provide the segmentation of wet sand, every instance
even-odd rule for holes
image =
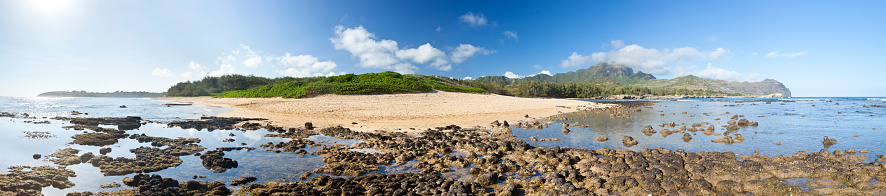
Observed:
[[[463,127],[487,126],[493,121],[508,121],[512,123],[546,117],[562,113],[567,113],[585,109],[611,107],[612,105],[573,100],[557,99],[520,98],[490,94],[488,95],[437,91],[430,93],[369,95],[323,95],[309,98],[295,99],[271,98],[222,98],[200,97],[171,97],[157,98],[153,100],[171,101],[232,108],[233,112],[225,113],[218,115],[224,117],[239,117],[266,118],[274,125],[286,127],[302,127],[307,121],[318,127],[342,126],[357,131],[404,131],[411,132],[449,125],[457,125]]]

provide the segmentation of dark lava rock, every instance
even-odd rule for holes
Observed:
[[[99,151],[99,152],[101,155],[105,155],[111,152],[112,152],[112,148],[108,147],[104,148],[101,148]]]
[[[58,120],[68,120],[72,124],[96,127],[99,125],[117,125],[119,130],[131,130],[140,128],[142,118],[135,116],[130,116],[126,117],[119,118],[115,117],[95,118],[76,118],[60,117],[52,118]]]
[[[115,131],[117,130],[105,133],[99,133],[97,132],[93,133],[89,133],[79,134],[72,136],[74,145],[75,144],[93,146],[105,146],[115,144],[119,141],[117,140],[130,136],[121,131]]]
[[[13,166],[9,168],[9,172],[4,174],[0,174],[0,195],[42,195],[41,190],[45,187],[51,186],[55,188],[62,189],[73,187],[74,183],[68,180],[69,177],[76,177],[76,176],[73,170],[67,169],[63,166],[57,168],[50,166],[39,166],[35,167],[29,166]]]
[[[39,154],[33,154],[32,158],[33,156],[33,159],[40,159],[42,156]]]
[[[257,121],[268,120],[261,118],[250,118],[228,117],[201,117],[201,120],[185,121],[179,121],[168,123],[169,128],[174,126],[179,127],[186,129],[194,129],[201,130],[205,129],[209,131],[218,130],[232,130],[236,128],[235,125],[241,122],[248,121]],[[244,129],[251,130],[257,129],[257,125],[250,124],[248,125],[244,125]]]
[[[238,162],[229,158],[224,158],[225,153],[221,151],[217,150],[213,150],[209,151],[199,156],[201,157],[203,166],[207,169],[211,170],[215,173],[220,173],[224,172],[228,169],[233,168],[238,168]]]
[[[258,179],[257,178],[253,176],[250,176],[246,177],[242,176],[237,179],[233,180],[230,185],[233,186],[245,185],[254,181]]]
[[[313,130],[314,128],[313,124],[310,122],[306,122],[304,126],[305,128],[305,129],[309,130]]]
[[[476,183],[481,184],[479,185],[489,186],[497,184],[498,180],[498,173],[486,173],[478,176],[474,181]]]

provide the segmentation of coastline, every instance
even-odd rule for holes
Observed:
[[[613,107],[607,104],[565,99],[551,99],[521,98],[490,94],[489,95],[437,91],[428,93],[390,94],[368,95],[323,95],[315,97],[298,99],[268,98],[222,98],[200,97],[172,97],[152,98],[155,100],[192,103],[198,105],[204,105],[230,108],[234,111],[219,114],[220,117],[239,117],[262,118],[277,126],[290,127],[302,127],[307,122],[311,122],[316,127],[329,127],[340,126],[357,131],[380,131],[418,132],[429,129],[451,125],[456,125],[467,128],[488,126],[492,121],[508,121],[513,123],[549,117],[554,115],[579,111],[587,109]]]
[[[618,95],[602,96],[586,98],[569,98],[572,99],[595,99],[608,100],[613,99],[611,100],[626,99],[677,99],[700,98],[783,98],[782,94],[776,93],[777,94],[761,95],[756,95],[734,96],[708,96],[686,95]]]

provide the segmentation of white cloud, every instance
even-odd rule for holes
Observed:
[[[155,68],[152,72],[152,76],[167,77],[175,77],[176,75],[169,70],[165,68]]]
[[[392,70],[402,73],[414,73],[418,68],[409,62],[420,64],[428,64],[431,68],[443,71],[450,71],[452,67],[451,63],[461,63],[473,55],[478,53],[487,55],[495,52],[481,47],[475,47],[469,44],[462,44],[451,52],[451,57],[447,57],[446,53],[434,47],[429,42],[416,48],[408,49],[400,49],[397,42],[392,40],[376,40],[375,35],[369,32],[361,26],[353,28],[345,28],[339,24],[335,31],[336,37],[330,38],[336,49],[351,52],[352,56],[359,59],[358,67],[373,68]]]
[[[547,75],[552,76],[552,75],[549,71],[545,70],[543,70],[537,74],[534,75],[543,74]]]
[[[464,61],[468,58],[476,54],[479,54],[488,55],[496,52],[493,50],[491,51],[486,49],[482,47],[476,47],[472,45],[468,44],[460,44],[451,54],[451,61],[456,63],[460,63]]]
[[[427,43],[417,48],[411,49],[399,50],[395,53],[398,58],[404,60],[411,60],[416,63],[423,64],[433,60],[433,61],[430,65],[434,68],[443,71],[447,71],[451,70],[451,66],[448,61],[445,53]]]
[[[521,76],[515,74],[512,72],[509,71],[505,72],[504,76],[508,78],[521,78]]]
[[[756,52],[753,52],[750,54],[755,56],[759,54]]]
[[[197,72],[201,71],[206,67],[202,65],[194,62],[195,61],[190,61],[189,65],[189,69]]]
[[[595,62],[606,62],[612,64],[618,64],[631,67],[636,70],[654,74],[667,74],[670,70],[668,64],[687,60],[698,59],[702,59],[715,60],[724,57],[729,51],[722,48],[718,48],[713,51],[703,51],[690,47],[686,47],[660,50],[651,48],[647,48],[634,44],[618,48],[611,51],[594,53],[589,57],[574,53],[560,64],[563,67],[577,67]],[[616,47],[624,44],[619,40],[613,40],[611,44]]]
[[[538,69],[542,69],[543,67],[537,64],[536,64],[531,67]]]
[[[442,30],[442,28],[438,26],[435,30],[437,32],[441,32]]]
[[[376,68],[389,69],[393,67],[393,65],[399,62],[395,57],[393,53],[398,50],[397,42],[392,40],[384,40],[378,41],[373,39],[375,34],[370,33],[361,26],[346,29],[340,25],[335,28],[336,37],[329,39],[334,45],[335,49],[339,50],[343,49],[349,51],[352,55],[360,60],[358,66],[368,68]]]
[[[625,43],[621,40],[611,40],[611,46],[612,44],[613,48],[619,49],[617,48],[621,48],[625,46]]]
[[[192,72],[184,72],[180,74],[179,75],[179,76],[184,78],[188,78],[192,76]]]
[[[746,76],[738,72],[724,69],[720,68],[713,67],[711,63],[707,63],[707,68],[698,72],[697,75],[700,77],[714,79],[730,81],[753,81],[757,79],[760,75],[759,73],[753,73]]]
[[[241,44],[241,47],[246,50],[246,53],[247,59],[243,61],[243,64],[248,67],[256,67],[262,64],[263,63],[263,59],[259,56],[248,46]]]
[[[207,75],[211,76],[215,76],[230,75],[234,74],[236,69],[235,69],[233,65],[229,64],[225,63],[227,64],[221,64],[219,70],[216,70],[209,73]]]
[[[766,56],[771,58],[782,57],[790,58],[800,56],[806,55],[809,53],[806,51],[800,51],[802,52],[788,53],[771,52],[766,55]]]
[[[519,41],[519,38],[516,32],[510,31],[504,31],[503,33],[507,38],[512,39],[516,41]]]
[[[277,73],[288,76],[297,77],[319,76],[328,75],[323,73],[334,73],[330,71],[336,68],[337,64],[331,61],[319,61],[319,59],[311,55],[298,55],[294,56],[287,52],[284,56],[276,57],[278,64],[286,68],[285,70],[276,70]]]
[[[483,14],[479,13],[475,14],[471,12],[469,12],[459,17],[461,23],[467,23],[471,26],[477,27],[479,26],[483,26],[487,25],[487,19]]]
[[[591,63],[593,59],[589,56],[584,56],[580,55],[576,52],[573,53],[573,54],[569,56],[566,60],[562,60],[561,65],[561,67],[566,68],[574,67],[578,67],[582,65]]]
[[[465,80],[473,80],[473,78],[471,77],[464,77]]]

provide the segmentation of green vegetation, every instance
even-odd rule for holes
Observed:
[[[167,96],[204,96],[211,95],[216,97],[237,98],[267,98],[271,97],[298,98],[327,94],[375,94],[429,92],[433,89],[451,92],[480,93],[491,93],[503,95],[525,97],[580,98],[588,98],[613,95],[685,95],[708,96],[737,96],[742,94],[711,90],[664,87],[651,87],[637,86],[641,80],[655,80],[653,76],[641,72],[635,73],[628,67],[606,65],[585,70],[581,70],[564,75],[558,74],[554,76],[540,75],[519,79],[512,79],[501,76],[482,77],[476,80],[464,80],[438,76],[418,75],[404,75],[394,72],[369,73],[357,75],[351,74],[327,77],[293,78],[289,77],[272,79],[260,77],[235,75],[216,77],[207,77],[199,81],[179,83],[169,89]],[[548,82],[552,80],[577,80],[585,76],[590,77],[582,81],[592,81],[587,83],[571,82]],[[636,85],[618,85],[630,82]]]
[[[38,97],[163,97],[165,93],[161,93],[138,91],[134,91],[130,92],[124,91],[109,92],[103,93],[94,92],[78,91],[53,91],[39,94]]]
[[[452,92],[483,93],[488,93],[482,89],[458,85],[458,80],[441,77],[413,75],[404,75],[394,72],[387,71],[379,73],[369,73],[357,75],[351,74],[321,78],[315,81],[296,80],[283,83],[279,83],[251,88],[247,90],[237,90],[227,91],[215,96],[218,97],[236,98],[247,97],[254,97],[267,98],[272,97],[295,98],[307,97],[325,94],[377,94],[398,93],[429,92],[433,89]]]
[[[780,93],[785,96],[790,97],[790,90],[777,80],[767,79],[760,82],[731,82],[701,78],[691,75],[678,77],[673,79],[657,79],[652,75],[641,72],[634,72],[630,67],[601,63],[585,69],[580,69],[573,72],[559,73],[552,76],[541,74],[525,78],[513,79],[502,76],[487,76],[476,78],[476,82],[499,85],[513,85],[531,81],[543,83],[555,83],[566,84],[570,83],[591,84],[615,89],[607,92],[617,92],[621,91],[634,92],[642,92],[646,90],[635,90],[628,87],[646,87],[656,95],[660,92],[667,94],[672,92],[677,94],[688,93],[687,95],[702,95],[714,92],[724,92],[734,94],[759,95],[765,95],[769,93]],[[612,86],[619,86],[618,89]]]
[[[181,82],[169,88],[166,95],[170,97],[183,96],[208,96],[217,94],[228,91],[239,90],[246,90],[251,88],[274,84],[280,84],[295,81],[306,83],[316,81],[323,79],[322,77],[294,78],[290,77],[276,78],[271,79],[269,78],[253,76],[233,75],[224,75],[226,76],[214,77],[206,77],[198,81]]]

